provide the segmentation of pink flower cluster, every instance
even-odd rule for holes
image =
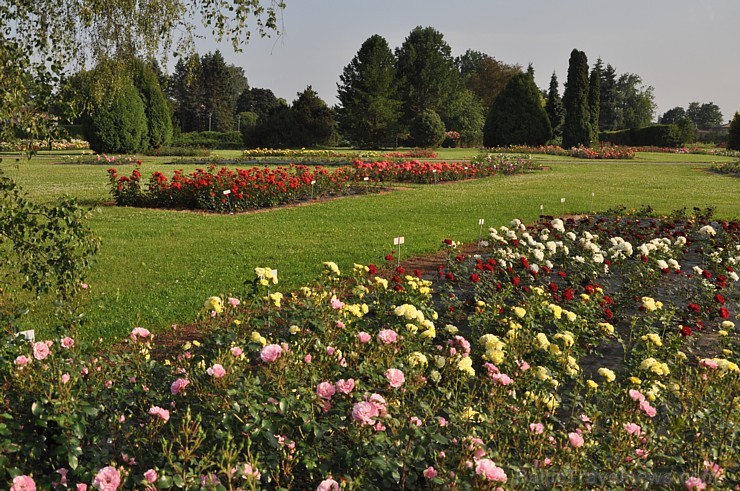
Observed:
[[[499,467],[491,460],[486,458],[483,458],[476,461],[475,466],[475,471],[477,475],[482,476],[485,480],[505,483],[507,481],[507,477],[505,471]]]
[[[261,360],[268,363],[273,362],[280,358],[284,350],[280,345],[276,344],[268,344],[261,349],[260,356]]]
[[[387,401],[380,395],[375,393],[366,398],[366,400],[355,403],[352,410],[352,418],[357,422],[363,425],[371,426],[376,424],[376,418],[381,418],[387,414]]]

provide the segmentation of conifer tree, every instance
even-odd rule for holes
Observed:
[[[545,108],[548,115],[554,136],[558,137],[562,136],[562,128],[565,112],[562,100],[559,94],[559,85],[556,74],[554,71],[551,78],[547,96]]]
[[[565,149],[579,146],[589,146],[591,141],[591,128],[588,104],[588,83],[589,75],[587,58],[584,52],[574,49],[571,53],[567,80],[563,100],[565,111],[565,118],[563,126],[563,140],[562,144]]]
[[[592,146],[599,144],[599,125],[600,103],[600,69],[596,65],[591,72],[589,81],[588,100],[589,118],[591,135],[590,142]]]
[[[735,150],[740,150],[740,113],[736,112],[733,119],[730,124],[728,144],[728,149]]]

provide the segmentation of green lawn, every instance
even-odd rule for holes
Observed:
[[[648,203],[661,213],[681,208],[714,206],[719,217],[730,218],[740,217],[737,179],[708,172],[708,164],[667,165],[662,156],[689,157],[666,154],[642,154],[658,163],[576,161],[565,162],[547,157],[549,170],[529,174],[431,186],[411,186],[398,191],[240,215],[211,215],[187,212],[122,208],[101,204],[90,221],[102,244],[85,302],[88,321],[83,332],[75,334],[84,342],[101,337],[112,341],[126,335],[135,325],[160,330],[172,324],[193,321],[206,296],[239,294],[245,281],[251,281],[255,266],[268,266],[279,269],[281,291],[290,291],[320,273],[322,261],[332,260],[345,270],[355,262],[383,263],[383,256],[392,251],[393,236],[405,235],[404,257],[434,252],[445,237],[471,242],[478,237],[478,220],[484,217],[486,226],[507,224],[515,216],[526,222],[536,220],[542,204],[546,214],[577,213],[623,205],[634,208]],[[45,202],[68,192],[89,206],[108,202],[106,165],[51,165],[56,158],[41,157],[14,167],[4,160],[2,168],[36,198]],[[142,173],[146,176],[156,169],[171,173],[174,168],[145,157]],[[44,316],[38,311],[28,318],[28,325],[44,333]]]

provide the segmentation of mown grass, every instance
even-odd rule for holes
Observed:
[[[279,269],[281,291],[291,291],[320,273],[322,261],[335,261],[345,270],[354,262],[382,264],[384,255],[393,251],[392,237],[405,236],[403,258],[434,252],[444,238],[473,242],[478,236],[478,219],[485,219],[486,227],[503,225],[516,216],[528,223],[537,219],[542,204],[545,214],[580,213],[619,206],[636,207],[649,204],[662,214],[678,208],[715,207],[717,216],[728,218],[740,217],[737,180],[707,171],[708,165],[649,163],[579,161],[575,163],[550,161],[548,170],[529,174],[430,186],[409,186],[395,192],[339,199],[255,213],[232,215],[215,215],[187,212],[122,208],[108,205],[106,165],[52,165],[48,158],[36,158],[17,167],[2,165],[36,200],[47,201],[66,193],[89,205],[101,204],[89,222],[102,244],[83,304],[88,320],[77,337],[84,343],[101,337],[110,342],[125,335],[136,325],[160,331],[175,323],[193,322],[206,296],[241,293],[245,281],[252,281],[255,266],[268,266]],[[48,307],[41,303],[26,323],[44,334]],[[141,171],[145,176],[156,169],[172,173],[173,167],[147,157]]]

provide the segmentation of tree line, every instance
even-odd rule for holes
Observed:
[[[337,87],[338,104],[330,108],[309,85],[291,103],[277,97],[270,89],[250,87],[243,68],[227,63],[219,51],[202,55],[195,53],[178,60],[171,75],[164,73],[155,62],[137,62],[138,72],[153,73],[147,86],[158,82],[159,87],[146,94],[139,81],[131,84],[138,88],[146,117],[150,118],[152,91],[165,94],[171,121],[159,124],[177,133],[213,131],[224,132],[239,131],[246,147],[306,147],[344,143],[358,147],[375,148],[405,145],[422,147],[447,146],[493,146],[554,143],[569,147],[594,145],[606,133],[651,125],[655,111],[654,87],[644,85],[640,76],[633,73],[618,74],[614,67],[600,59],[590,68],[584,51],[572,50],[565,89],[561,98],[557,75],[553,71],[547,91],[536,87],[533,66],[508,65],[485,53],[471,49],[456,58],[441,32],[433,27],[415,27],[399,47],[394,49],[378,34],[369,37],[341,73]],[[677,126],[682,141],[693,141],[697,130],[716,126],[722,122],[722,114],[714,103],[701,104],[693,102],[687,110],[672,108],[661,117],[661,123]],[[140,113],[128,90],[128,111],[117,101],[126,91],[102,97],[80,82],[105,73],[105,63],[88,72],[82,72],[71,78],[62,94],[73,99],[102,102],[119,111]],[[94,104],[78,114],[75,122],[85,124],[92,132],[101,127],[96,117],[103,111]],[[166,144],[170,141],[153,136],[140,139],[142,146],[117,150],[134,150]],[[101,140],[97,135],[91,135],[91,142]],[[123,119],[138,120],[138,116]]]

